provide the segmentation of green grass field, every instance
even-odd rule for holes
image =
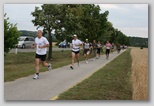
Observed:
[[[19,78],[29,76],[27,75],[35,74],[35,53],[33,52],[29,52],[31,53],[20,53],[16,54],[12,53],[8,53],[4,58],[4,82],[11,81],[12,81]],[[53,56],[52,61],[46,61],[51,63],[53,67],[53,69],[61,67],[67,65],[71,64],[71,51],[69,50],[64,50],[63,52],[61,51],[53,51]],[[49,70],[45,67],[42,67],[40,63],[40,72],[43,72]],[[84,60],[83,56],[83,52],[81,49],[80,56],[80,60]],[[93,54],[89,55],[89,58],[93,56],[91,55]]]
[[[92,76],[80,83],[60,95],[59,96],[58,100],[131,100],[132,98],[132,88],[130,80],[131,70],[131,66],[132,60],[130,54],[130,49],[129,49],[123,53],[108,64],[93,74]]]

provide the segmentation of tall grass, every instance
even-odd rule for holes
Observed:
[[[147,100],[148,98],[148,49],[146,48],[142,49],[138,48],[132,48],[131,54],[132,60],[132,74],[131,79],[132,77],[131,81],[132,80],[133,93],[132,98],[134,100]]]

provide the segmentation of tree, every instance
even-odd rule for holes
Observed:
[[[39,7],[35,7],[35,11],[31,13],[33,15],[34,19],[34,20],[31,21],[35,24],[33,25],[38,27],[37,28],[41,27],[45,28],[43,30],[44,34],[47,30],[48,31],[49,37],[48,39],[49,41],[50,46],[49,47],[48,60],[51,60],[52,58],[52,37],[51,32],[55,29],[57,28],[57,24],[59,21],[59,17],[60,13],[59,10],[58,5],[52,4],[44,4],[41,6],[42,8],[41,10]]]
[[[61,14],[64,14],[60,16],[63,18],[61,19],[60,20],[60,28],[58,29],[56,29],[56,33],[57,39],[63,40],[66,39],[69,41],[72,39],[72,35],[75,34],[79,35],[78,36],[81,40],[85,40],[87,37],[91,42],[93,38],[97,40],[100,35],[100,34],[97,33],[99,32],[101,23],[100,22],[100,13],[99,15],[100,7],[98,6],[93,5],[95,4],[65,4],[67,5],[62,5],[60,10],[62,10]],[[61,30],[62,27],[65,30]]]
[[[99,10],[100,12],[100,7],[93,4],[86,4],[81,6],[83,6],[83,11],[82,22],[81,26],[82,26],[81,32],[83,40],[85,40],[86,37],[87,39],[88,37],[89,41],[95,40],[93,39],[98,40],[99,36],[100,36],[99,32],[101,24],[100,21],[100,15]]]
[[[9,18],[6,18],[6,14],[4,14],[4,52],[7,53],[9,52],[12,47],[13,49],[18,42],[18,40],[20,33],[17,28],[17,24],[13,25],[13,24],[9,22]]]
[[[73,34],[77,34],[80,39],[82,28],[83,30],[83,26],[81,26],[82,19],[81,21],[81,19],[83,15],[83,11],[82,11],[83,9],[81,4],[63,4],[65,5],[61,5],[60,8],[60,15],[61,13],[60,18],[61,16],[60,21],[60,22],[57,29],[55,29],[56,37],[57,39],[62,40],[67,39],[67,41],[71,41],[72,40],[72,36]]]
[[[65,39],[70,42],[72,40],[72,36],[73,34],[77,34],[79,38],[79,39],[84,41],[87,37],[91,42],[94,39],[98,41],[99,40],[103,42],[108,40],[113,43],[115,42],[119,43],[121,39],[124,40],[122,39],[126,40],[125,35],[122,33],[118,33],[118,30],[113,27],[112,23],[108,21],[107,16],[108,18],[109,12],[107,11],[103,12],[105,13],[100,13],[100,9],[99,5],[89,4],[43,4],[41,10],[39,7],[35,7],[35,11],[31,13],[34,17],[34,20],[32,20],[35,26],[41,27],[45,28],[43,30],[44,34],[47,33],[49,34],[49,40],[50,44],[49,51],[48,59],[51,59],[52,57],[52,40],[51,31],[55,30],[55,35],[58,40],[61,41],[65,40]]]

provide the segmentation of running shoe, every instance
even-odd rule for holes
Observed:
[[[88,60],[86,60],[86,64],[88,64]]]
[[[48,67],[48,71],[52,70],[52,67],[50,63],[49,63]]]
[[[35,79],[39,79],[39,75],[35,74],[36,75],[32,78]]]
[[[78,68],[79,66],[79,61],[78,63]]]
[[[74,69],[73,66],[70,66],[71,69]]]

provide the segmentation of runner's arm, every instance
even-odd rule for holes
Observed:
[[[41,48],[45,48],[50,46],[50,45],[47,39],[45,37],[44,39],[44,45],[40,46],[37,47]]]
[[[83,46],[83,42],[79,41],[79,44],[75,46]]]
[[[49,47],[49,44],[46,44],[42,46],[37,46],[40,48],[44,48]]]
[[[85,49],[84,46],[85,44],[83,42],[83,49]]]
[[[33,46],[30,47],[34,49],[35,48],[37,44],[35,42],[35,44],[33,44]]]
[[[70,47],[71,48],[73,48],[73,44],[71,42]]]

